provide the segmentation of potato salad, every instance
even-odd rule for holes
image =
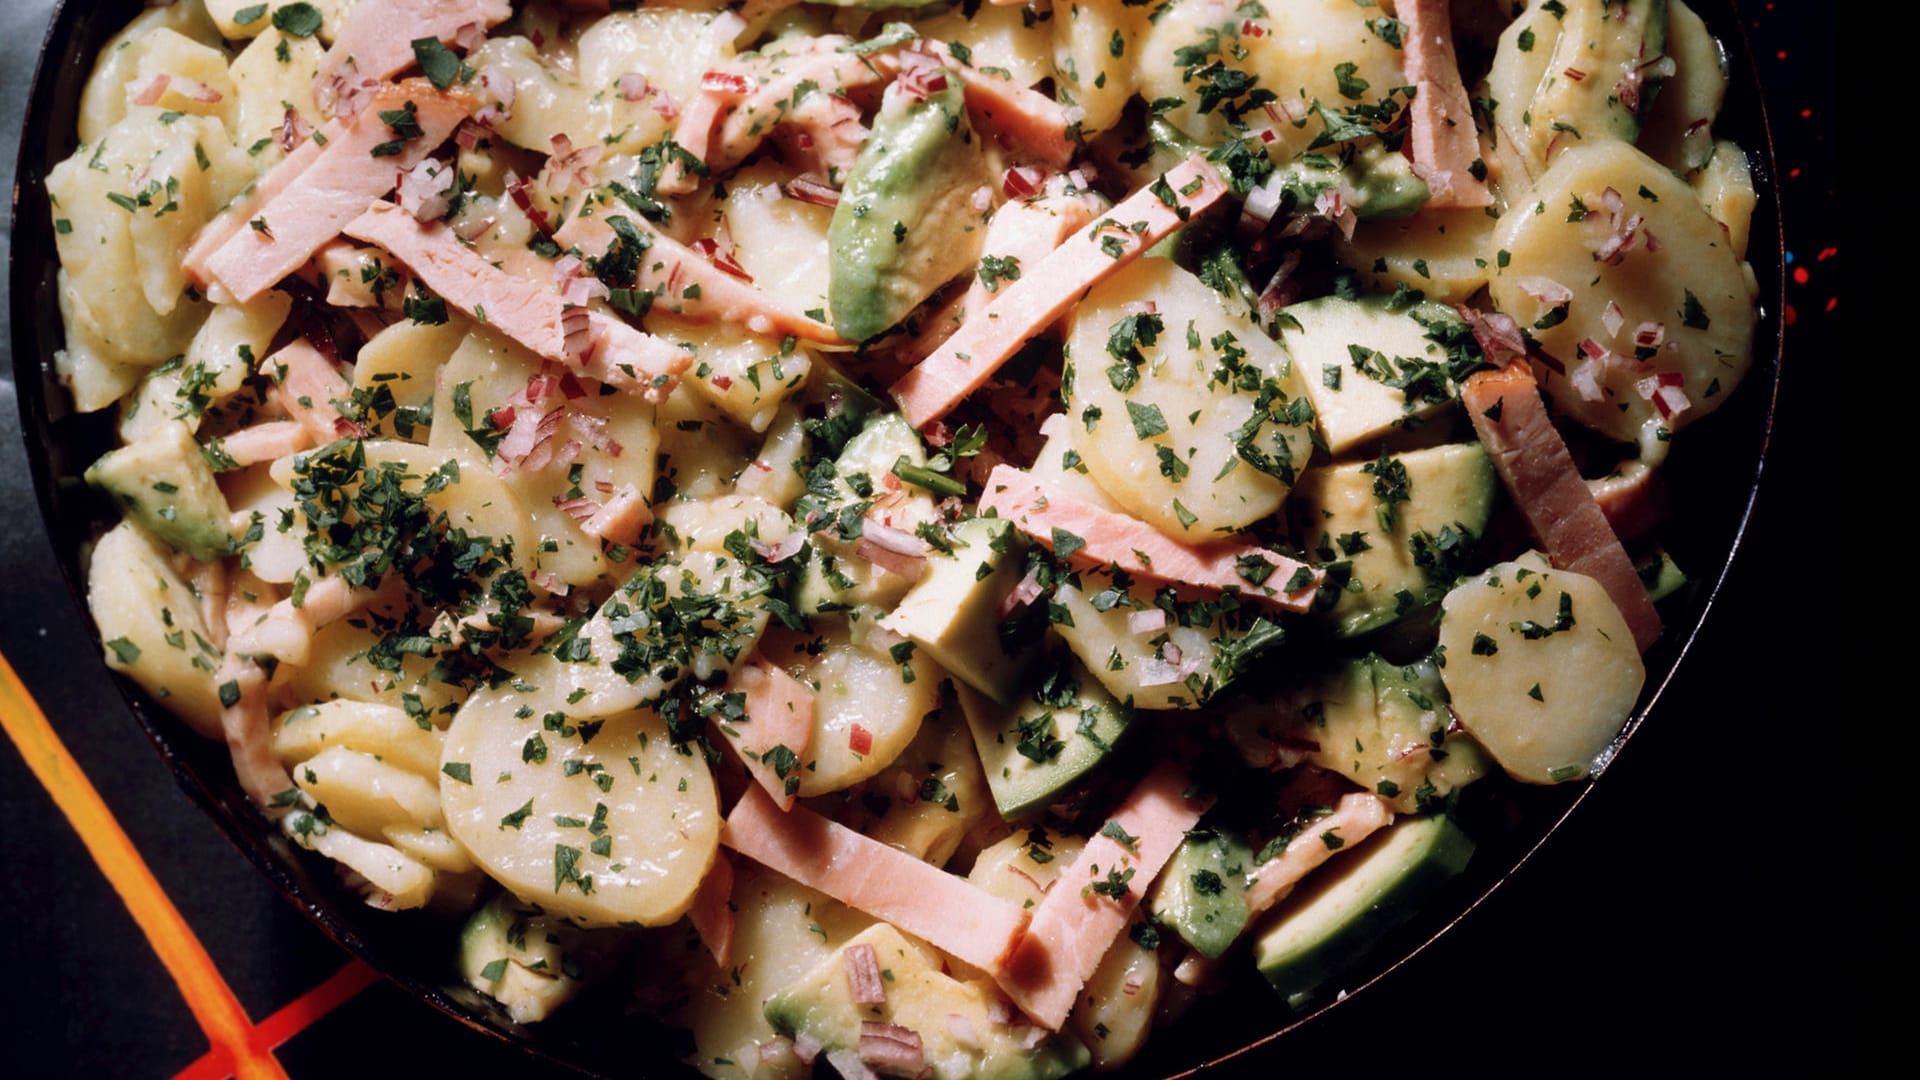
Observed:
[[[87,594],[107,664],[191,728],[230,747],[236,783],[287,836],[376,907],[436,912],[451,974],[525,1024],[598,1000],[653,1013],[682,1034],[670,1056],[711,1077],[1048,1077],[1120,1066],[1236,970],[1272,982],[1271,1022],[1338,993],[1369,951],[1437,900],[1473,858],[1475,800],[1595,775],[1638,705],[1665,598],[1688,585],[1659,542],[1672,440],[1731,396],[1752,361],[1757,288],[1745,255],[1756,194],[1746,154],[1713,130],[1729,82],[1722,48],[1684,0],[524,0],[178,0],[146,9],[101,51],[81,98],[75,151],[49,174],[66,345],[52,359],[79,412],[108,412],[121,440],[86,475],[121,518],[91,546]]]

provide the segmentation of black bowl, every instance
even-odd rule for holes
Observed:
[[[101,676],[115,678],[132,714],[183,787],[291,902],[340,945],[445,1015],[547,1061],[592,1074],[681,1074],[671,1034],[640,1031],[612,994],[532,1029],[514,1023],[490,1000],[466,988],[453,968],[452,927],[427,915],[370,910],[319,858],[292,847],[239,791],[224,745],[200,738],[133,684],[95,663]],[[1772,141],[1747,40],[1732,0],[1698,0],[1694,5],[1729,49],[1731,66],[1730,100],[1715,129],[1749,150],[1759,191],[1749,255],[1762,286],[1753,370],[1732,400],[1685,438],[1668,468],[1675,510],[1664,532],[1673,556],[1697,575],[1688,592],[1665,605],[1668,633],[1647,657],[1648,685],[1641,705],[1616,744],[1616,761],[1667,695],[1682,661],[1696,646],[1747,531],[1772,430],[1784,335],[1785,259]],[[53,371],[52,357],[63,341],[55,287],[57,264],[45,178],[50,167],[73,152],[79,94],[99,48],[142,8],[138,0],[98,3],[61,1],[43,47],[20,148],[14,199],[10,276],[15,377],[25,438],[39,503],[76,610],[92,634],[84,603],[85,565],[91,542],[115,516],[79,479],[86,465],[115,444],[107,416],[75,414]],[[1149,1043],[1129,1073],[1172,1077],[1235,1058],[1240,1065],[1272,1065],[1291,1034],[1334,1008],[1367,1010],[1347,1003],[1405,965],[1492,897],[1607,777],[1589,785],[1547,789],[1502,785],[1500,798],[1475,814],[1478,851],[1466,873],[1413,921],[1377,946],[1338,983],[1348,991],[1291,1014],[1246,963],[1236,965],[1235,984]]]

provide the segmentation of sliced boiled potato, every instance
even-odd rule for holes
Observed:
[[[363,344],[356,357],[353,378],[354,389],[365,394],[372,403],[367,418],[372,434],[418,442],[428,441],[438,376],[468,336],[469,326],[465,319],[453,314],[445,324],[424,324],[405,319],[387,326]],[[422,415],[430,422],[421,424]]]
[[[658,470],[671,493],[694,498],[705,498],[728,493],[734,480],[752,461],[756,444],[705,394],[695,389],[689,380],[682,379],[657,410]]]
[[[769,545],[777,543],[793,530],[794,524],[784,511],[756,496],[735,494],[702,499],[680,499],[661,507],[657,516],[659,538],[671,549],[704,551],[720,555],[727,552],[727,537],[739,532]]]
[[[1116,938],[1083,988],[1078,1001],[1068,1018],[1067,1025],[1091,1051],[1093,1069],[1104,1071],[1117,1068],[1132,1059],[1143,1046],[1152,1029],[1163,986],[1163,970],[1157,950],[1139,945],[1129,932]],[[1141,915],[1134,914],[1135,925],[1141,924]]]
[[[778,409],[804,384],[813,364],[811,351],[790,339],[769,338],[726,323],[697,324],[662,313],[650,317],[648,324],[650,332],[681,344],[694,356],[693,368],[685,382],[704,395],[735,423],[756,433],[765,432]]]
[[[762,655],[814,689],[813,735],[801,767],[800,797],[808,797],[839,791],[876,775],[896,760],[912,743],[926,717],[940,709],[939,682],[945,673],[924,653],[912,658],[911,673],[892,658],[880,635],[868,633],[868,626],[854,627],[844,618],[815,618],[812,631],[805,634],[782,627],[769,630],[761,649]]]
[[[1132,617],[1136,612],[1155,610],[1153,590],[1143,585],[1120,591],[1127,598],[1117,600],[1112,579],[1102,572],[1081,573],[1081,584],[1060,583],[1052,597],[1066,620],[1056,618],[1052,627],[1108,692],[1127,706],[1144,709],[1189,709],[1201,706],[1217,688],[1214,672],[1215,643],[1220,631],[1218,617],[1201,626],[1186,626],[1170,616],[1162,629],[1133,630]]]
[[[310,530],[307,520],[297,510],[298,500],[293,493],[273,480],[269,466],[261,465],[223,474],[219,480],[237,524],[232,531],[237,538],[248,535],[257,514],[259,537],[239,546],[246,568],[262,580],[277,585],[290,585],[301,572],[311,573],[305,542]]]
[[[1079,118],[1082,134],[1087,138],[1109,129],[1117,122],[1133,91],[1140,43],[1150,25],[1146,6],[1125,4],[1124,0],[1072,0],[1055,10],[1053,21],[1053,72],[1059,100],[1083,111]]]
[[[137,107],[93,143],[84,144],[47,174],[47,189],[55,210],[56,242],[69,287],[62,301],[71,340],[77,328],[103,361],[153,367],[182,352],[209,309],[204,302],[187,295],[179,259],[191,237],[252,174],[243,154],[234,150],[217,119],[183,116],[164,124],[156,107]],[[208,157],[209,169],[197,165],[196,145]]]
[[[1704,165],[1703,157],[1714,147],[1708,130],[1720,112],[1728,86],[1728,61],[1721,43],[1712,35],[1701,18],[1682,0],[1668,0],[1668,32],[1666,54],[1675,60],[1676,72],[1664,82],[1652,105],[1637,145],[1668,168],[1692,173]]]
[[[1390,293],[1400,286],[1423,293],[1427,300],[1451,304],[1464,302],[1485,285],[1493,254],[1490,242],[1495,220],[1482,211],[1425,209],[1409,217],[1359,222],[1350,240],[1336,233],[1333,239],[1335,253],[1370,288]]]
[[[169,30],[205,46],[218,46],[222,38],[202,3],[177,3],[147,8],[102,47],[82,93],[78,118],[78,132],[81,143],[94,143],[126,115],[128,108],[126,89],[151,44],[159,40],[156,31]]]
[[[627,395],[602,394],[589,382],[580,382],[579,396],[544,397],[538,406],[529,406],[526,395],[530,380],[543,373],[558,379],[562,372],[499,335],[479,327],[465,337],[435,377],[430,445],[491,455],[501,439],[494,417],[514,416],[531,407],[543,418],[560,409],[545,458],[537,468],[526,458],[505,469],[496,461],[483,466],[490,475],[499,470],[531,527],[530,546],[516,548],[521,564],[541,579],[577,587],[591,584],[614,572],[599,540],[586,534],[560,504],[583,497],[599,504],[629,484],[646,496],[654,490],[659,439],[655,408]]]
[[[216,304],[194,335],[180,365],[166,364],[150,373],[120,417],[119,434],[124,441],[133,442],[156,431],[170,421],[184,419],[195,421],[200,413],[216,407],[239,394],[290,313],[292,302],[289,294],[277,290],[265,292],[248,304]]]
[[[309,644],[308,661],[304,664],[282,663],[275,669],[270,686],[277,700],[320,702],[339,700],[380,703],[397,708],[405,708],[412,696],[430,713],[457,703],[464,696],[458,689],[433,676],[434,662],[431,658],[409,654],[399,656],[399,671],[377,665],[370,657],[385,635],[361,617],[336,621],[316,631]]]
[[[767,998],[800,978],[874,921],[844,905],[746,859],[738,861],[731,900],[735,913],[731,968],[719,970],[705,953],[683,954],[695,969],[688,980],[694,991],[673,1018],[692,1032],[697,1052],[690,1061],[706,1076],[731,1080],[800,1080],[810,1073],[795,1055],[760,1055],[759,1048],[779,1038],[762,1011]]]
[[[130,104],[135,96],[151,89],[160,75],[168,78],[156,100],[144,102],[168,112],[217,118],[231,131],[237,114],[237,95],[228,68],[228,57],[222,48],[200,42],[169,28],[160,28],[139,40],[135,47],[140,49],[132,77],[126,88]]]
[[[508,685],[476,693],[458,712],[446,735],[439,792],[449,830],[487,873],[524,900],[585,926],[666,925],[683,915],[717,851],[721,819],[712,777],[703,758],[676,746],[659,714],[642,708],[606,714],[566,708],[565,700],[543,686],[525,694]]]
[[[341,747],[367,755],[383,763],[428,779],[438,776],[443,738],[438,728],[423,727],[403,709],[376,703],[336,701],[298,707],[283,715],[275,725],[272,744],[275,755],[289,765],[310,759],[327,749]]]
[[[87,595],[89,609],[104,645],[108,667],[126,674],[162,704],[207,738],[222,739],[221,708],[213,675],[222,661],[222,653],[212,645],[199,600],[172,566],[167,550],[129,521],[122,522],[103,536],[94,547],[88,568]]]
[[[925,718],[912,742],[888,767],[867,782],[864,797],[846,801],[837,816],[842,824],[939,867],[952,857],[965,836],[992,812],[994,804],[964,715],[952,699],[943,699],[941,709]]]
[[[1127,512],[1177,539],[1200,543],[1265,518],[1277,509],[1311,453],[1312,410],[1288,358],[1245,313],[1170,260],[1147,258],[1132,263],[1096,287],[1070,317],[1069,368],[1062,381],[1072,444],[1098,485]]]
[[[1564,3],[1559,14],[1551,10],[1551,0],[1529,0],[1526,9],[1515,16],[1500,37],[1480,98],[1490,107],[1495,129],[1491,140],[1502,152],[1491,157],[1489,162],[1512,162],[1513,170],[1501,170],[1501,193],[1512,201],[1545,167],[1533,149],[1535,120],[1530,105],[1549,73],[1563,25]],[[1550,118],[1537,119],[1542,128],[1551,123]]]
[[[604,17],[579,37],[579,58],[574,70],[546,61],[532,40],[521,36],[494,36],[468,58],[485,78],[508,81],[514,85],[513,107],[494,128],[505,140],[522,148],[544,154],[552,152],[554,136],[566,136],[574,147],[602,146],[608,154],[631,154],[657,142],[672,126],[660,106],[659,92],[666,92],[675,103],[690,100],[693,79],[731,54],[731,45],[709,31],[715,14],[678,11],[653,11]],[[642,74],[657,91],[633,101],[621,90],[620,75]]]
[[[781,186],[787,177],[785,171],[767,161],[741,170],[728,184],[722,220],[736,248],[736,259],[752,278],[754,286],[791,312],[826,308],[829,271],[827,232],[833,213],[831,208],[786,197]]]
[[[809,456],[809,439],[804,427],[804,417],[796,406],[789,404],[778,411],[766,431],[760,452],[741,473],[734,488],[739,495],[757,499],[790,513],[805,489],[805,464]]]
[[[295,843],[320,853],[363,878],[367,904],[386,910],[409,910],[425,906],[433,896],[438,877],[432,868],[388,844],[364,838],[344,828],[330,826],[315,812],[299,809],[282,818],[282,828]]]
[[[1737,257],[1744,258],[1748,247],[1753,215],[1758,199],[1747,154],[1737,145],[1727,139],[1713,144],[1713,158],[1694,175],[1693,186],[1710,215],[1726,229],[1731,247]]]
[[[389,827],[412,827],[438,825],[441,820],[440,799],[434,781],[345,746],[329,746],[309,758],[290,765],[295,786],[325,808],[336,825],[363,836],[379,836]]]
[[[1530,783],[1554,783],[1586,776],[1631,715],[1645,680],[1645,668],[1626,622],[1599,583],[1583,575],[1550,568],[1542,556],[1531,553],[1456,586],[1443,601],[1439,637],[1447,662],[1440,672],[1459,722],[1511,776]]]
[[[964,5],[955,6],[931,18],[917,21],[915,27],[923,36],[960,45],[965,49],[973,66],[985,70],[998,69],[1020,86],[1031,87],[1056,74],[1047,35],[1034,33],[1030,21],[1033,17],[1030,10],[1020,5],[982,5],[969,12]]]
[[[58,304],[64,331],[65,347],[56,351],[54,358],[55,371],[62,386],[67,388],[77,412],[90,413],[115,405],[142,380],[149,370],[148,363],[129,364],[116,359],[114,350],[80,318],[80,299],[67,271],[63,268],[57,272]],[[191,335],[193,328],[190,313],[184,313],[184,334]]]
[[[1292,110],[1320,102],[1330,111],[1377,104],[1395,89],[1408,86],[1401,50],[1378,31],[1374,22],[1386,16],[1382,6],[1357,4],[1350,0],[1296,0],[1255,10],[1231,0],[1182,0],[1153,11],[1152,26],[1139,46],[1138,95],[1150,102],[1178,98],[1180,105],[1164,114],[1169,122],[1205,144],[1217,142],[1237,133],[1228,104],[1204,102],[1199,90],[1217,83],[1209,64],[1258,77],[1251,87],[1270,90]],[[1244,124],[1274,134],[1267,151],[1278,161],[1292,160],[1327,130],[1320,118],[1310,115],[1298,126],[1283,118],[1277,121],[1242,97],[1228,100],[1246,111]],[[1248,24],[1266,31],[1257,37],[1242,30]]]
[[[1496,229],[1495,244],[1507,263],[1496,267],[1490,282],[1492,300],[1568,370],[1549,372],[1545,385],[1558,411],[1603,434],[1640,446],[1644,459],[1660,460],[1669,435],[1718,408],[1750,367],[1756,312],[1753,295],[1733,242],[1686,183],[1627,143],[1611,141],[1565,149],[1528,195],[1526,205],[1509,210]],[[1629,361],[1635,356],[1634,333],[1642,324],[1658,324],[1665,339],[1645,364],[1583,362],[1580,346],[1589,340]],[[1603,201],[1620,198],[1621,230],[1634,216],[1640,219],[1635,242],[1610,264],[1595,255],[1616,231]],[[1677,375],[1688,406],[1668,417],[1642,390],[1643,379]],[[1592,371],[1601,396],[1589,401],[1569,379],[1575,371]],[[1607,330],[1608,303],[1616,303],[1624,319],[1618,335]],[[1658,251],[1647,250],[1646,233],[1657,236]],[[1560,288],[1571,294],[1571,301],[1551,302]]]

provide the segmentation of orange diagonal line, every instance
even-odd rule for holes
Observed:
[[[46,719],[4,656],[0,656],[0,725],[76,832],[86,849],[128,909],[181,992],[192,1014],[209,1039],[213,1055],[230,1061],[234,1076],[247,1080],[255,1077],[284,1079],[285,1074],[272,1054],[256,1050],[249,1042],[250,1023],[239,1002],[190,927],[163,890],[142,857]]]
[[[356,959],[315,987],[280,1009],[252,1029],[248,1041],[259,1052],[266,1053],[274,1050],[379,979],[378,973],[364,963]],[[233,1071],[227,1059],[217,1051],[211,1051],[174,1076],[174,1080],[225,1080]]]

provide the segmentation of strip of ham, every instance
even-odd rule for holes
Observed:
[[[1248,875],[1252,883],[1246,895],[1251,919],[1268,910],[1288,895],[1309,874],[1323,864],[1339,850],[1347,850],[1393,821],[1392,807],[1378,796],[1366,793],[1351,793],[1341,797],[1331,813],[1308,823],[1280,854],[1262,864]],[[1333,835],[1338,845],[1324,839],[1329,834]]]
[[[936,57],[956,72],[963,84],[969,118],[982,130],[992,134],[1013,149],[1022,151],[1055,168],[1065,168],[1077,151],[1077,144],[1069,134],[1072,124],[1068,107],[1041,93],[1018,84],[1005,74],[985,71],[957,61],[944,43],[922,40],[914,49]]]
[[[715,853],[714,861],[695,894],[687,916],[718,966],[723,970],[731,966],[732,946],[735,924],[731,898],[734,875],[730,858],[723,851]]]
[[[262,666],[236,646],[248,629],[272,614],[263,597],[251,597],[246,590],[229,591],[227,610],[223,617],[227,627],[228,646],[213,678],[221,699],[221,727],[237,777],[248,797],[264,810],[272,809],[276,797],[294,787],[291,777],[273,752],[267,700],[268,676]]]
[[[777,55],[741,57],[707,74],[675,125],[674,140],[717,173],[732,169],[752,154],[766,139],[789,129],[805,134],[812,165],[829,169],[849,167],[866,134],[856,109],[845,107],[846,93],[871,88],[899,75],[902,51],[918,52],[938,61],[961,79],[970,120],[1012,148],[1057,168],[1065,168],[1079,147],[1068,133],[1072,125],[1070,108],[999,73],[978,69],[958,58],[946,43],[922,38],[863,56],[849,50],[852,41],[826,35]],[[698,186],[698,179],[673,163],[656,188],[662,194],[687,194]],[[816,88],[801,97],[804,83]]]
[[[463,92],[437,90],[425,79],[412,79],[375,90],[368,107],[332,134],[316,156],[296,162],[297,155],[284,160],[273,170],[299,169],[271,196],[205,260],[202,284],[218,284],[239,303],[249,302],[301,267],[366,209],[369,203],[394,189],[399,174],[411,168],[443,142],[474,107],[474,98]],[[380,114],[404,110],[409,103],[421,134],[401,141]],[[374,149],[385,150],[397,142],[393,152],[374,157]],[[195,270],[190,251],[187,272]]]
[[[724,172],[740,164],[783,125],[828,125],[808,132],[816,141],[835,138],[830,125],[846,118],[837,110],[804,110],[804,106],[816,95],[840,95],[880,84],[894,73],[878,56],[862,56],[846,50],[853,43],[843,36],[829,35],[781,46],[785,51],[772,55],[752,54],[740,57],[704,74],[698,91],[684,107],[673,133],[676,142],[706,164],[710,173]],[[700,178],[684,171],[677,162],[671,163],[655,189],[663,194],[687,194],[697,187]],[[804,83],[814,87],[802,99],[800,91]],[[851,123],[865,135],[856,114]]]
[[[635,484],[624,484],[591,516],[581,523],[581,530],[588,535],[610,543],[631,545],[638,543],[645,526],[653,521],[653,515],[650,506]]]
[[[372,590],[355,588],[341,577],[324,577],[312,582],[296,606],[291,598],[283,599],[248,620],[229,619],[230,635],[227,652],[251,658],[270,656],[281,662],[301,666],[308,662],[312,638],[318,630],[351,614],[375,595]]]
[[[1492,205],[1492,195],[1483,182],[1473,176],[1472,166],[1480,156],[1480,146],[1473,119],[1471,103],[1460,74],[1453,42],[1448,0],[1401,0],[1395,11],[1408,26],[1404,37],[1407,75],[1417,88],[1412,107],[1410,147],[1416,171],[1429,186],[1431,196],[1427,205],[1436,208],[1480,208]]]
[[[1073,234],[1088,223],[1094,213],[1083,198],[1062,195],[1007,203],[994,213],[983,244],[983,259],[996,258],[1016,268],[1022,277]],[[916,341],[916,350],[923,355],[934,352],[950,335],[985,308],[1010,282],[1000,279],[991,287],[977,275],[959,301],[937,315]]]
[[[893,925],[980,969],[993,970],[1025,931],[1030,914],[962,879],[801,807],[785,812],[756,784],[748,788],[728,818],[720,836],[723,845],[797,881]]]
[[[1109,819],[1109,826],[1088,840],[1081,854],[1061,875],[1035,910],[1031,925],[1003,964],[992,971],[995,979],[1021,1009],[1048,1030],[1060,1029],[1085,983],[1129,924],[1131,914],[1157,875],[1213,799],[1187,797],[1190,780],[1179,764],[1164,761],[1131,792]],[[1124,892],[1118,897],[1092,889],[1096,884],[1117,887],[1124,878]],[[1112,833],[1125,833],[1126,842]]]
[[[983,384],[1027,342],[1054,324],[1098,283],[1220,200],[1228,190],[1216,170],[1197,154],[1168,173],[1157,184],[1141,189],[1074,235],[1031,267],[1023,267],[1020,280],[1002,284],[997,296],[935,352],[895,383],[890,392],[913,427],[920,428],[943,416]],[[1153,189],[1171,193],[1172,205]]]
[[[304,337],[263,358],[259,365],[259,372],[268,377],[271,385],[270,394],[276,405],[303,428],[314,444],[323,444],[358,431],[357,426],[340,413],[337,404],[351,400],[352,387],[327,358]]]
[[[345,234],[383,247],[437,294],[478,322],[489,325],[540,356],[579,373],[653,401],[662,400],[691,361],[691,354],[663,339],[643,333],[600,308],[585,308],[586,348],[569,350],[563,316],[566,306],[559,292],[548,283],[509,273],[467,246],[442,223],[421,223],[392,203],[376,203],[345,227]]]
[[[990,510],[1051,551],[1056,530],[1073,535],[1084,543],[1073,555],[1074,563],[1087,566],[1116,566],[1140,577],[1220,591],[1233,591],[1294,613],[1310,609],[1321,575],[1311,570],[1311,580],[1294,591],[1281,590],[1306,565],[1282,554],[1255,545],[1225,541],[1199,546],[1178,542],[1138,519],[1085,503],[1015,467],[1004,464],[996,467],[985,485],[978,505],[983,514]],[[1241,576],[1242,559],[1260,558],[1274,567],[1261,583]]]
[[[736,668],[729,677],[725,692],[744,694],[746,718],[741,722],[724,724],[716,717],[713,725],[733,744],[749,772],[783,812],[791,809],[795,802],[801,766],[810,745],[815,707],[813,690],[777,665],[758,659]],[[777,753],[779,746],[791,752],[793,761],[785,765],[785,777],[769,755],[784,761],[785,756]]]
[[[203,288],[214,280],[209,265],[211,258],[239,233],[250,230],[248,223],[259,216],[260,209],[283,192],[317,160],[327,145],[332,145],[341,138],[346,124],[336,121],[327,124],[313,137],[303,139],[283,158],[198,231],[182,259],[182,268],[187,277]]]
[[[510,0],[364,0],[354,5],[323,58],[314,85],[317,100],[328,101],[327,89],[349,80],[385,81],[416,63],[412,41],[432,37],[447,45],[474,40],[512,15]]]
[[[778,305],[759,289],[739,279],[690,247],[658,231],[642,220],[636,223],[642,235],[648,237],[651,245],[641,257],[636,286],[656,293],[655,307],[698,322],[720,322],[742,327],[770,338],[791,335],[805,341],[831,345],[846,344],[831,326]],[[555,242],[565,249],[578,248],[583,255],[599,258],[614,244],[615,234],[602,218],[574,217],[555,234]]]
[[[1596,579],[1619,608],[1643,653],[1660,635],[1661,623],[1645,588],[1614,531],[1576,467],[1565,442],[1554,427],[1531,371],[1526,364],[1515,364],[1500,370],[1475,373],[1462,387],[1462,401],[1505,486],[1555,567]]]
[[[217,441],[219,447],[236,466],[242,467],[275,460],[312,447],[318,443],[303,422],[291,420],[263,421],[236,431]]]

